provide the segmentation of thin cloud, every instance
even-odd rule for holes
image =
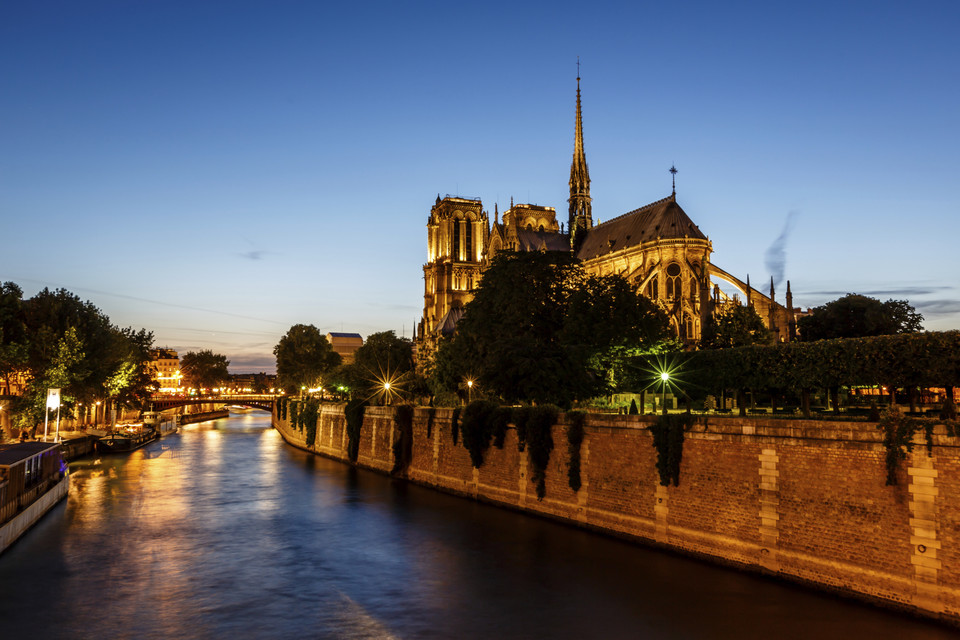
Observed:
[[[254,261],[258,261],[262,260],[265,255],[272,253],[272,252],[264,250],[253,250],[249,251],[236,254],[241,257],[248,260]]]
[[[855,294],[881,298],[882,297],[896,297],[894,296],[918,297],[946,291],[954,290],[954,287],[946,286],[933,287],[927,286],[918,286],[914,287],[907,287],[859,291],[839,290],[803,291],[804,295],[813,296],[826,296],[841,297],[850,294]]]
[[[122,294],[112,293],[94,289],[65,285],[21,277],[20,281],[36,283],[48,287],[67,289],[72,292],[83,292],[146,303],[169,307],[203,312],[213,314],[280,325],[285,325],[285,322],[226,312],[218,310],[179,304]]]

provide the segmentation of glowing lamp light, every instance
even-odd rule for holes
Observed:
[[[660,374],[660,377],[663,382],[667,382],[668,381],[670,377],[668,372],[665,371]]]

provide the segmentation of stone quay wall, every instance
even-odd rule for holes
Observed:
[[[472,467],[468,451],[452,438],[452,409],[415,409],[411,461],[400,475],[418,484],[555,519],[928,616],[960,626],[960,447],[942,426],[935,427],[931,454],[921,436],[902,467],[899,486],[886,486],[885,452],[881,433],[874,423],[701,416],[685,435],[678,486],[661,486],[656,468],[657,453],[648,428],[654,417],[587,414],[580,451],[582,487],[575,493],[568,483],[569,460],[566,419],[562,414],[552,432],[554,446],[546,473],[546,496],[538,501],[526,453],[519,452],[516,432],[509,428],[503,449],[489,447],[480,470]],[[274,414],[273,425],[290,445],[347,463],[347,436],[343,405],[326,404],[321,407],[314,444],[306,445],[305,434]],[[392,407],[367,407],[363,420],[357,465],[388,474],[394,467],[393,442],[400,437]]]

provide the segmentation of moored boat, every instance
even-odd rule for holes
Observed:
[[[109,434],[100,438],[96,444],[97,451],[101,453],[120,453],[132,451],[159,438],[159,432],[151,427],[147,427],[141,423],[133,424],[119,425]]]
[[[67,494],[69,487],[69,477],[66,464],[62,459],[59,443],[35,442],[25,442],[0,446],[0,553],[4,550],[36,522]]]

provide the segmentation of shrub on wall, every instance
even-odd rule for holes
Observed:
[[[884,411],[877,426],[884,432],[883,444],[886,452],[885,460],[887,476],[885,485],[892,486],[898,485],[898,472],[908,453],[913,450],[914,445],[913,438],[922,429],[924,433],[928,457],[932,455],[933,445],[933,429],[938,424],[943,424],[949,436],[956,437],[960,434],[960,423],[954,420],[940,420],[908,417],[903,415],[902,411],[897,406],[893,406]]]
[[[468,405],[463,412],[463,417],[460,429],[462,437],[463,445],[469,451],[472,465],[476,468],[480,468],[483,463],[483,454],[489,446],[493,434],[494,424],[493,419],[498,408],[496,403],[485,400],[477,400]]]
[[[459,418],[461,410],[460,406],[453,409],[451,424],[451,432],[454,446],[458,444],[459,436]]]
[[[431,405],[428,409],[426,428],[427,428],[427,439],[432,439],[432,432],[435,415],[435,407]]]
[[[361,431],[365,408],[365,401],[359,398],[349,401],[346,405],[344,411],[348,441],[347,449],[348,459],[352,462],[356,462],[358,457]]]
[[[412,405],[400,405],[395,408],[394,420],[396,428],[393,446],[394,465],[391,471],[392,476],[399,474],[407,469],[412,458],[412,432],[414,409]]]
[[[309,398],[304,401],[303,406],[300,412],[300,420],[305,429],[305,442],[307,446],[311,446],[315,443],[316,437],[318,416],[320,404],[319,400],[315,398]]]
[[[660,415],[655,423],[648,427],[653,437],[653,445],[657,451],[657,460],[656,465],[661,485],[668,486],[672,483],[678,487],[685,429],[692,425],[693,419],[690,414],[669,414]]]
[[[536,485],[536,493],[538,500],[542,500],[545,495],[545,473],[554,444],[552,437],[552,426],[557,422],[558,409],[550,404],[533,407],[525,407],[521,409],[521,414],[527,414],[523,421],[528,457],[532,467],[530,478]]]
[[[580,454],[581,446],[584,436],[584,424],[586,415],[584,411],[571,411],[566,414],[569,422],[567,431],[569,464],[568,469],[568,479],[569,485],[574,492],[578,492],[582,485],[581,480],[581,458]]]
[[[497,407],[493,417],[493,445],[499,449],[503,449],[508,426],[512,415],[512,409],[505,407]]]
[[[527,425],[530,413],[530,407],[517,407],[512,410],[512,420],[517,432],[518,440],[518,451],[522,453],[525,451],[527,436]]]
[[[299,419],[299,403],[296,401],[292,401],[290,404],[290,424],[293,429],[300,430],[301,426],[301,423]]]

